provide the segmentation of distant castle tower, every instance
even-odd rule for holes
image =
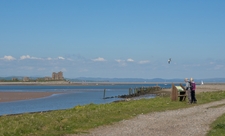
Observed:
[[[63,75],[63,71],[62,73],[61,71],[57,73],[55,72],[52,73],[52,80],[63,80],[64,79]]]

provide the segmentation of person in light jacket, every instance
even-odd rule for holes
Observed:
[[[186,94],[187,92],[188,102],[190,105],[191,101],[191,93],[190,84],[188,78],[185,78],[184,80],[186,84],[185,86]]]

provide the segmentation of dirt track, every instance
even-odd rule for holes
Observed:
[[[210,130],[209,126],[214,120],[220,116],[225,113],[225,99],[220,101],[209,103],[201,105],[196,105],[192,107],[183,109],[173,110],[162,112],[157,112],[151,113],[144,115],[140,115],[130,120],[124,120],[113,125],[106,126],[102,126],[94,129],[90,131],[90,134],[84,134],[80,136],[185,136],[205,136],[208,130]],[[200,85],[202,86],[197,86],[196,93],[203,92],[225,90],[225,85]],[[169,88],[165,91],[171,91]],[[69,135],[72,136],[79,136],[77,135]]]

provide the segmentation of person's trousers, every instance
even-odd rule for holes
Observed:
[[[192,91],[188,90],[187,91],[188,102],[191,103],[191,92]]]
[[[197,101],[195,95],[195,91],[192,90],[191,93],[191,103],[196,102]]]

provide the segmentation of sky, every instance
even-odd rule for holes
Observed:
[[[90,77],[113,78],[144,78],[148,79],[157,78],[163,78],[167,79],[191,77],[199,79],[206,78],[225,78],[225,0],[219,0],[214,1],[210,0],[140,0],[62,0],[0,0],[0,77],[13,76],[39,76],[43,77],[47,76],[51,76],[52,72],[57,72],[62,71],[65,78]],[[169,57],[172,61],[168,64]]]

